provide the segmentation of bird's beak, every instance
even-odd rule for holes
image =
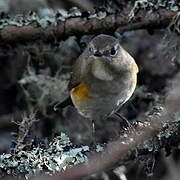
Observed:
[[[103,54],[101,52],[97,51],[93,54],[93,55],[97,57],[101,57]]]

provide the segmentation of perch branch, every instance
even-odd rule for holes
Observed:
[[[111,168],[128,154],[129,150],[131,150],[144,140],[146,140],[151,137],[153,137],[157,135],[163,139],[164,135],[160,136],[162,135],[158,134],[164,131],[162,125],[166,122],[171,123],[173,124],[172,120],[175,114],[180,111],[179,110],[180,100],[180,95],[179,91],[180,87],[179,80],[180,74],[178,74],[173,80],[172,86],[174,91],[170,91],[166,99],[165,105],[165,109],[160,108],[157,112],[155,112],[150,116],[149,116],[151,124],[151,126],[149,126],[145,127],[143,131],[140,133],[133,135],[134,134],[129,134],[127,138],[132,141],[128,141],[130,143],[125,143],[126,141],[120,139],[114,142],[109,143],[107,147],[103,152],[96,154],[91,158],[90,158],[88,162],[74,166],[63,173],[62,172],[52,177],[52,180],[62,180],[60,179],[66,180],[81,179],[86,176],[95,173]],[[177,139],[173,136],[169,136],[169,139],[166,139],[167,137],[166,136],[168,133],[165,135],[165,141],[166,145],[162,145],[162,142],[158,143],[159,145],[159,149],[163,148],[164,147],[170,143],[170,138],[172,142],[174,138],[175,139]],[[179,126],[175,133],[179,138]],[[180,120],[176,119],[176,123],[180,122],[178,121]],[[47,179],[43,177],[43,180]],[[177,142],[174,144],[178,144]]]
[[[132,141],[128,141],[120,139],[116,141],[112,142],[109,143],[104,151],[100,153],[97,153],[91,157],[87,163],[80,164],[72,167],[64,172],[58,173],[51,178],[53,180],[65,180],[82,179],[82,178],[92,174],[110,169],[116,164],[118,163],[122,163],[123,165],[123,158],[125,163],[126,161],[127,163],[127,157],[129,153],[132,155],[130,152],[131,150],[136,148],[138,144],[139,144],[145,140],[147,140],[151,137],[153,137],[162,131],[162,130],[158,124],[159,123],[165,119],[167,120],[168,118],[168,114],[165,114],[160,117],[154,116],[153,119],[153,123],[157,122],[156,123],[157,126],[158,127],[154,128],[151,126],[144,128],[144,129],[141,133],[134,135],[135,134],[130,134],[128,135],[128,139]],[[141,152],[137,149],[138,153],[138,157],[145,154],[148,155],[148,154],[152,154],[153,152],[147,150],[146,152]],[[43,175],[43,180],[49,179],[49,177],[44,177]],[[163,146],[159,146],[159,150],[165,147]],[[166,143],[168,144],[168,140]]]

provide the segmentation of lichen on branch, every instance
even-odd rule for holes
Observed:
[[[169,10],[165,8],[157,8],[152,14],[148,11],[140,9],[140,13],[133,12],[137,9],[132,7],[121,12],[115,12],[107,10],[101,10],[93,12],[87,12],[85,13],[80,11],[76,8],[72,10],[67,14],[63,14],[60,12],[54,13],[54,17],[49,17],[41,18],[32,12],[25,16],[19,15],[14,16],[16,17],[11,17],[3,15],[0,20],[0,43],[22,43],[36,40],[51,41],[55,39],[63,39],[71,35],[97,34],[100,33],[111,33],[116,31],[121,33],[125,31],[141,29],[158,29],[167,27],[171,21],[173,17],[178,12]],[[131,17],[133,13],[133,18]],[[128,21],[131,20],[131,22]]]

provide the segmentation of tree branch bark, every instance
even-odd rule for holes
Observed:
[[[139,12],[134,19],[130,23],[127,13],[115,14],[108,15],[101,19],[95,18],[91,18],[80,16],[82,17],[73,17],[69,18],[64,21],[57,21],[56,24],[58,25],[50,24],[47,28],[43,28],[35,21],[28,25],[20,27],[13,25],[8,25],[4,27],[4,28],[0,30],[0,43],[21,43],[38,40],[49,41],[54,40],[55,38],[59,39],[63,39],[71,35],[97,34],[104,33],[111,33],[116,31],[122,33],[126,31],[141,29],[159,29],[167,27],[171,21],[174,16],[178,12],[175,12],[163,9],[159,9],[159,10],[150,14],[148,12],[144,11]]]
[[[113,142],[108,143],[107,146],[103,152],[97,153],[90,157],[87,163],[84,163],[76,165],[69,169],[68,169],[64,172],[57,173],[56,175],[52,176],[51,180],[72,180],[77,179],[79,180],[89,175],[110,169],[111,168],[116,164],[126,162],[135,158],[135,156],[133,157],[132,153],[130,153],[131,150],[137,148],[137,146],[145,140],[147,140],[150,138],[154,137],[158,134],[164,130],[161,129],[163,125],[159,125],[163,122],[161,121],[167,120],[168,122],[169,117],[168,113],[162,110],[163,111],[161,115],[159,115],[154,112],[154,115],[152,115],[152,120],[151,125],[153,124],[156,126],[148,126],[144,128],[141,133],[137,133],[135,136],[132,132],[132,134],[128,134],[127,139],[120,139]],[[172,137],[167,138],[165,138],[166,140],[162,145],[161,142],[163,138],[163,136],[159,139],[157,143],[159,144],[158,150],[162,149],[169,145],[174,143],[172,139]],[[146,149],[137,149],[138,155],[138,157],[142,155],[148,155],[153,153],[155,151],[151,151]],[[51,178],[46,176],[47,177],[43,176],[39,179],[45,180]],[[179,137],[178,132],[173,132],[172,136],[175,134]],[[179,142],[179,138],[175,139],[175,141]],[[129,159],[127,158],[129,153]],[[128,140],[132,139],[132,141]],[[178,142],[177,145],[178,147]]]

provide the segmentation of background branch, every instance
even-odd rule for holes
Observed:
[[[48,41],[56,39],[54,38],[60,39],[64,39],[71,35],[97,34],[102,33],[112,33],[112,31],[116,31],[121,33],[127,31],[141,29],[159,29],[167,27],[171,21],[174,16],[178,13],[164,9],[160,9],[150,14],[145,11],[141,11],[130,23],[129,18],[127,13],[116,14],[104,15],[105,17],[98,18],[98,16],[93,18],[83,17],[84,15],[77,17],[71,17],[64,20],[66,21],[61,21],[55,18],[53,19],[54,23],[50,23],[47,19],[46,22],[48,24],[46,28],[43,28],[38,20],[33,20],[33,22],[27,25],[23,25],[20,27],[13,25],[8,25],[3,27],[0,31],[0,43],[15,43],[32,41],[37,40],[41,40]]]

